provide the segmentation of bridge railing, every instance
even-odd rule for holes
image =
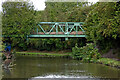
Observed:
[[[49,34],[56,35],[64,35],[62,34],[67,35],[80,35],[84,34],[85,31],[84,30],[82,27],[84,26],[81,26],[85,23],[82,22],[39,22],[37,27],[36,32],[35,34],[42,35],[46,34],[44,35],[51,35]],[[48,26],[50,28],[48,30],[44,29],[47,28],[44,26]]]

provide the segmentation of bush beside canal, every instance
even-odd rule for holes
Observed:
[[[73,59],[76,59],[81,60],[85,62],[97,62],[97,59],[101,58],[100,52],[99,54],[97,47],[96,49],[95,46],[95,45],[91,43],[90,43],[85,46],[78,48],[77,45],[73,48],[72,49],[72,55]]]
[[[120,61],[118,61],[108,58],[101,58],[97,60],[97,62],[108,66],[120,68]]]
[[[120,68],[120,62],[112,59],[106,58],[102,58],[100,53],[99,53],[97,48],[94,47],[96,46],[92,43],[88,43],[87,45],[79,48],[78,49],[77,44],[72,50],[72,55],[71,55],[73,59],[81,60],[81,61],[85,62],[98,63],[103,64],[109,66]]]

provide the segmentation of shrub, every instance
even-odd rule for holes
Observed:
[[[101,56],[100,53],[99,53],[97,48],[94,47],[96,46],[92,43],[87,43],[89,44],[85,44],[87,45],[79,48],[78,48],[76,43],[76,45],[73,49],[72,47],[72,57],[75,59],[81,60],[85,62],[97,62],[97,58],[98,60]]]

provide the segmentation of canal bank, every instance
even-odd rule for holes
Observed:
[[[68,58],[72,59],[72,52],[62,53],[54,53],[56,52],[53,53],[49,52],[51,53],[47,53],[35,52],[16,52],[16,55],[21,56],[31,56],[44,57],[61,57]],[[101,58],[99,59],[95,62],[95,63],[104,65],[117,68],[120,69],[120,61],[115,60],[108,58]]]
[[[70,57],[72,53],[71,52],[65,53],[47,53],[35,52],[16,52],[16,55],[21,56],[28,56],[26,55],[31,56],[46,57]]]

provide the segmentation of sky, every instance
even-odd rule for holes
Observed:
[[[35,8],[35,10],[44,10],[45,8],[45,0],[30,0],[28,1],[32,2]],[[0,11],[2,11],[2,2],[5,2],[7,0],[0,0]],[[89,2],[97,2],[99,0],[89,0]],[[11,1],[15,1],[17,0],[13,0]],[[28,0],[23,0],[26,1]]]

